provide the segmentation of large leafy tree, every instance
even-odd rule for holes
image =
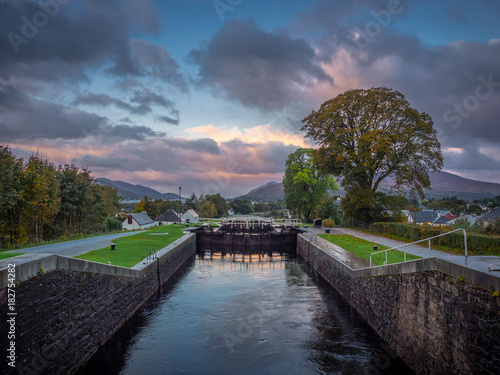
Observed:
[[[57,172],[60,187],[61,207],[58,223],[63,226],[63,232],[66,231],[80,235],[82,231],[86,233],[96,232],[103,225],[106,214],[106,206],[100,191],[100,187],[95,182],[95,178],[91,176],[90,171],[84,168],[80,169],[75,165],[68,165],[60,166]]]
[[[228,212],[231,207],[230,206],[222,196],[218,193],[217,194],[209,195],[206,196],[204,202],[207,201],[215,208],[215,218],[227,217],[228,216]],[[211,217],[209,216],[204,216],[207,217]],[[206,209],[206,204],[205,207]]]
[[[318,111],[314,111],[303,120],[303,130],[307,131],[307,135],[316,141],[320,147],[313,151],[314,162],[322,172],[342,177],[342,184],[346,191],[347,202],[356,203],[348,205],[347,213],[354,219],[371,221],[375,218],[369,212],[378,204],[375,193],[383,180],[389,177],[393,178],[395,191],[406,188],[423,196],[423,189],[430,187],[429,173],[440,170],[443,163],[439,142],[430,116],[411,107],[403,95],[396,91],[382,87],[365,90],[361,89],[351,90],[323,103]]]
[[[48,159],[37,153],[31,156],[24,169],[23,180],[24,187],[23,192],[23,211],[22,215],[30,240],[37,242],[44,240],[44,227],[53,221],[60,208],[59,183],[56,177],[56,171],[53,165]]]
[[[285,166],[285,175],[283,179],[283,184],[285,195],[285,201],[287,208],[296,212],[310,222],[312,212],[322,198],[327,194],[328,190],[336,190],[337,188],[335,181],[330,175],[321,173],[313,164],[312,157],[312,149],[300,148],[288,156]]]
[[[21,179],[23,171],[23,163],[22,159],[17,159],[12,153],[8,146],[0,145],[0,246],[5,247],[17,243],[20,239],[20,227],[21,207],[23,192],[23,184]]]

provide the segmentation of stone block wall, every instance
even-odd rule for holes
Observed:
[[[130,277],[62,269],[58,269],[38,275],[20,283],[15,289],[16,293],[16,368],[7,366],[7,326],[3,321],[0,327],[2,358],[0,362],[0,374],[70,374],[76,371],[133,316],[150,297],[190,258],[195,255],[195,238],[191,237],[171,250],[158,261],[151,264],[141,271],[136,271],[137,277]],[[7,309],[6,294],[5,289],[0,292],[0,317],[7,320]]]
[[[482,374],[489,375],[498,374],[500,367],[500,297],[495,297],[487,290],[467,283],[438,271],[429,270],[420,272],[371,276],[356,276],[356,272],[346,272],[346,268],[340,266],[331,256],[303,238],[299,236],[297,251],[327,282],[338,290],[346,299],[368,322],[376,331],[417,374]]]

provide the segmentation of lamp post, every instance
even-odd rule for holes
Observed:
[[[179,222],[181,222],[181,217],[182,205],[181,196],[182,188],[183,187],[179,186]]]

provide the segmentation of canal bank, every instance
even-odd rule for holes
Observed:
[[[158,259],[145,264],[140,263],[130,269],[55,255],[39,254],[31,258],[25,257],[7,259],[16,267],[5,267],[0,270],[0,316],[6,317],[13,313],[15,323],[14,338],[10,339],[7,324],[0,325],[0,334],[3,353],[13,344],[16,359],[14,368],[9,366],[7,361],[1,360],[0,373],[5,374],[71,374],[79,368],[129,320],[143,305],[151,297],[160,290],[186,261],[193,258],[196,250],[195,236],[190,233],[157,252]],[[15,276],[15,287],[7,287],[8,277],[12,272]],[[9,304],[13,294],[15,304]]]
[[[236,259],[215,254],[212,259],[198,257],[172,289],[149,302],[134,318],[134,323],[120,331],[119,335],[104,346],[83,370],[82,374],[104,375],[169,374],[187,374],[247,375],[259,374],[306,375],[313,374],[371,375],[380,374],[377,365],[388,355],[395,359],[380,372],[385,375],[414,375],[410,368],[394,354],[359,314],[329,285],[325,282],[307,265],[293,256],[273,254],[273,257],[237,253]]]
[[[500,343],[500,298],[492,295],[489,290],[500,290],[500,278],[437,258],[428,258],[405,263],[371,268],[351,254],[323,241],[316,236],[304,233],[297,236],[297,253],[353,306],[375,331],[396,351],[397,355],[383,354],[375,373],[399,356],[419,374],[447,373],[452,374],[495,374],[500,365],[499,353]],[[147,264],[140,263],[130,269],[58,256],[42,254],[21,257],[6,261],[15,262],[15,313],[15,340],[16,369],[9,368],[3,360],[0,369],[4,373],[37,374],[41,373],[60,374],[72,373],[82,365],[128,321],[139,311],[146,301],[157,293],[180,267],[193,257],[196,250],[195,234],[188,234],[157,253],[160,259]],[[0,272],[0,315],[7,317],[9,305],[7,287],[10,269],[5,266]],[[2,350],[9,348],[7,324],[0,327]]]
[[[308,263],[354,307],[403,360],[419,374],[496,374],[500,365],[500,299],[488,290],[500,290],[500,278],[435,258],[427,258],[404,263],[372,268],[351,268],[350,263],[333,250],[318,245],[315,236],[301,234],[297,240],[297,254]]]

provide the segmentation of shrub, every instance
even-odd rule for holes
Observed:
[[[120,230],[122,229],[122,220],[112,217],[107,217],[105,220],[105,224],[104,224],[106,233],[107,232],[110,232]]]
[[[332,219],[325,219],[327,220],[323,220],[323,226],[326,228],[331,228],[335,226],[335,221]]]

